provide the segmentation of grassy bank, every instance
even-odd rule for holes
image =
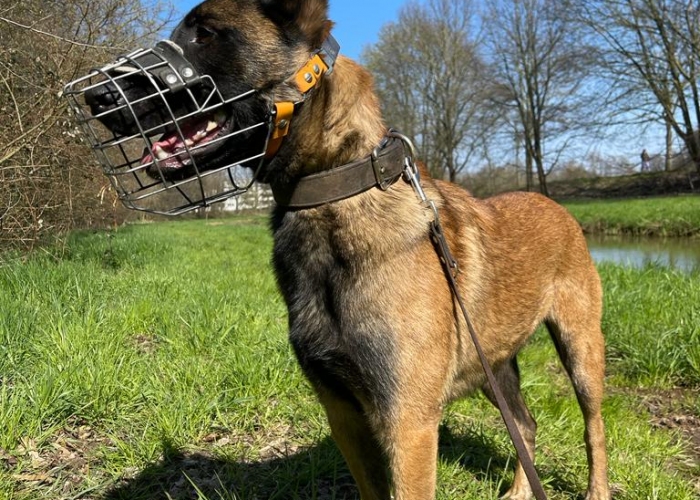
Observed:
[[[683,386],[700,387],[700,283],[700,272],[691,275],[670,271],[662,267],[652,266],[640,270],[605,264],[599,267],[605,287],[605,310],[603,327],[608,336],[608,354],[615,378],[620,378],[622,385],[630,382],[638,386],[666,387]]]
[[[577,219],[586,231],[592,233],[621,234],[676,237],[681,236],[700,237],[700,195],[687,195],[671,197],[610,200],[597,200],[563,203]]]
[[[356,499],[350,476],[330,438],[324,415],[296,365],[286,339],[286,314],[269,266],[271,240],[262,218],[218,222],[188,221],[126,227],[114,233],[76,234],[66,245],[22,261],[4,262],[0,273],[0,499],[68,498],[149,500],[171,498],[247,499]],[[700,278],[653,268],[635,271],[605,265],[601,270],[606,290],[605,329],[608,335],[610,392],[603,409],[608,426],[611,478],[619,492],[615,499],[695,499],[698,493],[692,478],[699,471],[687,460],[686,443],[678,431],[657,426],[639,395],[639,389],[661,394],[679,385],[700,388],[699,314]],[[585,488],[585,453],[582,443],[582,421],[572,392],[546,337],[540,333],[521,355],[525,392],[540,426],[538,463],[551,499],[575,499]],[[480,396],[450,406],[441,433],[438,499],[495,499],[512,478],[513,452],[496,411]],[[689,409],[700,417],[700,406]]]

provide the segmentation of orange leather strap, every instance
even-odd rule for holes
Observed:
[[[278,151],[282,143],[284,138],[288,133],[290,125],[294,112],[294,103],[290,102],[280,102],[275,104],[275,112],[273,129],[269,138],[265,156],[266,160],[272,158]]]
[[[329,67],[323,60],[319,54],[317,54],[310,59],[304,67],[295,75],[294,80],[298,89],[304,94],[308,93],[311,89],[315,87],[324,74],[328,71]]]
[[[315,54],[292,78],[292,82],[302,94],[302,102],[306,97],[318,84],[323,76],[332,71],[338,49],[337,42],[330,34],[320,52]],[[272,158],[278,151],[286,135],[288,134],[295,107],[295,102],[275,102],[275,115],[273,121],[273,129],[271,133],[265,155],[266,160]],[[323,55],[328,56],[328,61],[324,60]]]

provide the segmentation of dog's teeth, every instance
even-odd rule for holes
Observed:
[[[185,140],[185,145],[188,147],[192,147],[195,143],[195,141],[189,138]]]
[[[155,145],[157,146],[154,146],[153,151],[154,152],[156,157],[160,160],[164,160],[168,158],[169,156],[167,152],[162,149],[159,145]]]
[[[215,121],[209,121],[206,128],[206,132],[210,132],[219,127],[218,123]]]

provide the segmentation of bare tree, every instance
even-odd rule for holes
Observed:
[[[633,101],[637,106],[636,113],[648,121],[661,119],[672,130],[685,146],[700,174],[700,136],[698,132],[700,125],[700,3],[696,0],[607,0],[589,1],[571,0],[571,9],[599,38],[606,50],[604,59],[610,77],[621,90],[618,104]],[[620,109],[630,114],[630,107],[622,104]],[[672,142],[667,134],[667,150]]]
[[[425,4],[409,3],[400,11],[398,21],[387,25],[381,30],[378,43],[364,52],[363,60],[373,72],[388,123],[415,139],[424,159],[434,175],[454,181],[470,162],[483,144],[486,132],[495,119],[485,104],[488,87],[485,66],[478,53],[478,47],[473,27],[473,9],[470,0],[431,0]]]
[[[590,101],[585,97],[591,61],[590,53],[582,42],[561,9],[561,3],[556,0],[497,0],[489,4],[485,15],[484,24],[491,54],[493,74],[500,84],[499,91],[494,94],[494,102],[511,121],[516,135],[524,146],[527,190],[533,189],[533,170],[537,173],[540,191],[548,196],[546,177],[572,145],[575,138],[588,131],[587,105]]]
[[[135,0],[70,0],[63,2],[36,0],[0,0],[0,245],[17,245],[30,247],[43,237],[78,226],[100,224],[114,216],[114,200],[110,193],[108,182],[94,165],[88,150],[83,146],[67,113],[66,104],[59,96],[63,85],[91,68],[113,59],[115,55],[150,42],[169,20],[165,4]]]

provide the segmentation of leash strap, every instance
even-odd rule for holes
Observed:
[[[502,392],[491,367],[484,353],[478,337],[460,293],[456,278],[458,271],[458,265],[451,253],[441,225],[437,208],[433,201],[428,200],[421,185],[418,170],[413,160],[415,149],[409,138],[392,130],[392,135],[401,139],[408,145],[411,155],[406,157],[404,175],[404,179],[411,184],[421,201],[432,209],[434,216],[431,226],[431,238],[445,270],[446,275],[452,294],[457,301],[467,326],[470,336],[483,368],[489,385],[495,397],[498,408],[516,450],[517,455],[525,473],[536,500],[548,500],[538,475],[532,458],[528,452],[521,433],[517,427],[513,414]]]

